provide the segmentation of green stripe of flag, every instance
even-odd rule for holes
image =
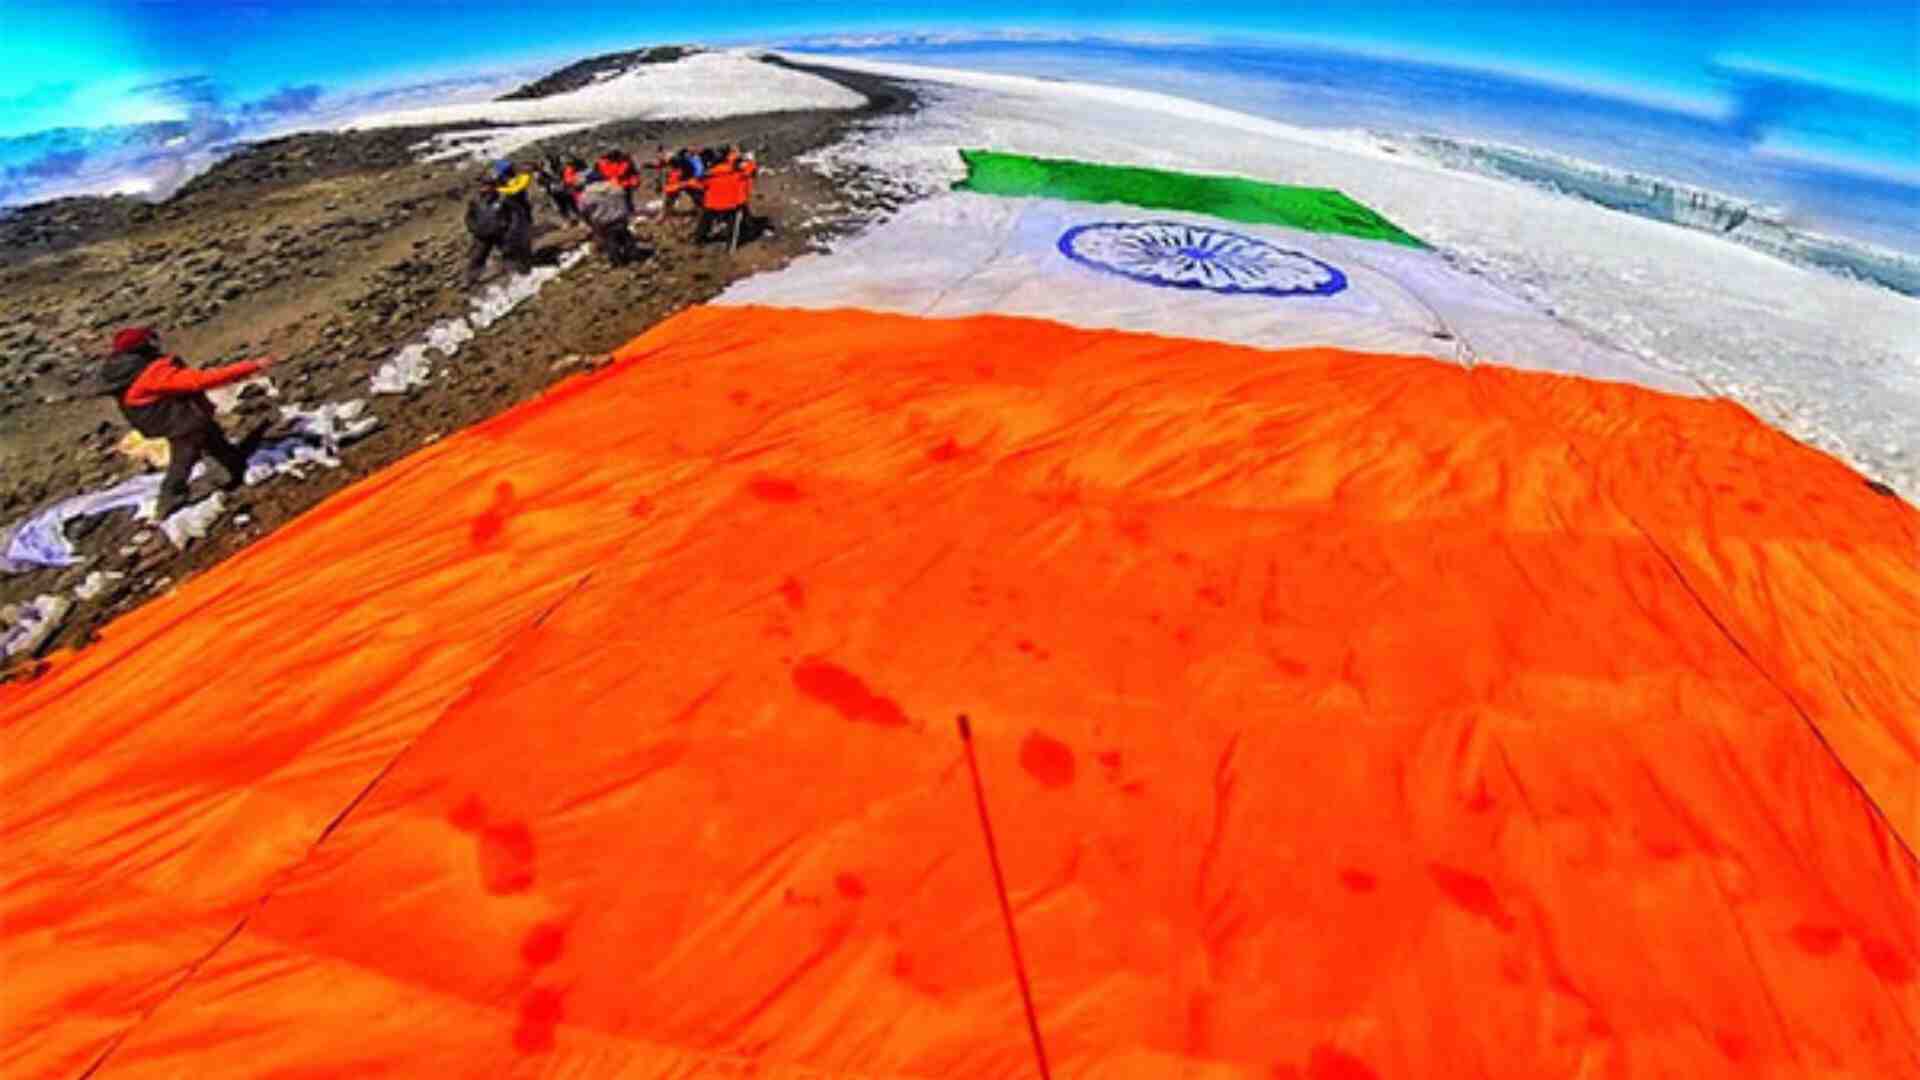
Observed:
[[[962,150],[969,176],[953,186],[958,190],[998,196],[1050,198],[1194,212],[1246,223],[1275,225],[1310,231],[1341,234],[1423,248],[1425,244],[1375,211],[1332,189],[1284,186],[1233,177],[1197,175],[1135,167],[1115,166],[979,150]]]

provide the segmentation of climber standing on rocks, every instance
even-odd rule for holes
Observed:
[[[711,167],[696,184],[701,193],[700,212],[690,241],[697,245],[708,241],[714,223],[724,223],[729,229],[729,251],[739,241],[742,228],[750,213],[748,207],[758,166],[751,154],[743,156],[734,148],[726,147],[720,162]]]
[[[478,283],[492,252],[497,248],[504,259],[520,274],[532,270],[532,209],[527,192],[532,182],[532,175],[516,171],[509,161],[495,163],[492,175],[482,181],[467,207],[466,226],[474,241],[469,256],[466,279],[469,286]]]
[[[684,195],[692,205],[695,212],[699,211],[700,195],[696,187],[696,177],[693,163],[695,158],[689,149],[683,147],[667,158],[663,175],[662,196],[658,217],[663,221]]]
[[[244,483],[247,454],[230,442],[215,418],[215,410],[205,391],[250,378],[279,362],[272,356],[205,370],[189,368],[179,357],[163,353],[157,333],[152,327],[138,326],[121,330],[112,339],[112,354],[103,365],[101,391],[114,397],[125,419],[145,437],[167,439],[170,459],[160,487],[158,517],[162,520],[185,503],[194,467],[204,455],[210,455],[230,474],[225,490],[234,490]]]
[[[567,223],[574,223],[578,218],[575,189],[566,178],[566,171],[558,155],[554,154],[547,157],[537,173],[538,180],[559,216]]]
[[[596,175],[587,183],[580,196],[580,213],[592,230],[595,249],[606,257],[610,265],[617,267],[637,262],[644,257],[632,230],[632,220],[627,211],[626,193],[614,183]]]
[[[633,214],[633,192],[643,181],[641,171],[626,152],[618,148],[610,148],[596,162],[595,171],[606,181],[615,185],[622,195],[626,213],[630,218]]]

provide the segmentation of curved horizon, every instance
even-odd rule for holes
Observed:
[[[1096,19],[1074,4],[1026,6],[1016,15],[976,0],[953,0],[908,18],[820,8],[794,0],[709,6],[698,17],[647,13],[602,0],[584,0],[563,23],[516,22],[511,46],[494,30],[511,5],[430,3],[379,12],[326,0],[269,7],[249,0],[174,9],[111,0],[64,15],[29,13],[1,49],[0,128],[0,205],[21,205],[63,195],[121,193],[160,198],[244,141],[334,125],[350,116],[414,103],[479,100],[585,56],[670,42],[695,41],[721,46],[810,43],[872,49],[980,43],[1141,44],[1170,50],[1251,49],[1353,58],[1411,73],[1455,73],[1493,116],[1503,87],[1526,86],[1618,106],[1657,127],[1699,124],[1718,141],[1698,153],[1737,169],[1716,191],[1765,201],[1776,194],[1739,173],[1836,175],[1846,184],[1889,185],[1920,195],[1920,82],[1912,58],[1920,41],[1920,14],[1907,5],[1855,2],[1807,14],[1729,2],[1685,9],[1643,2],[1602,11],[1563,1],[1532,9],[1500,5],[1453,12],[1396,0],[1358,10],[1274,9],[1239,3],[1214,6],[1204,20],[1162,2],[1105,5]],[[1830,199],[1816,182],[1799,195],[1814,217]],[[1869,212],[1825,207],[1829,219],[1886,218],[1878,202]],[[1419,111],[1402,101],[1400,131],[1421,132]],[[1564,154],[1570,147],[1519,133],[1525,144]],[[1329,126],[1328,114],[1278,117],[1310,126]],[[1513,125],[1491,124],[1475,135],[1516,137]],[[1867,227],[1852,238],[1885,245],[1886,231]],[[1696,184],[1706,169],[1675,177]]]

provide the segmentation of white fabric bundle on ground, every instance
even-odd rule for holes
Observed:
[[[39,567],[65,567],[80,561],[64,533],[65,524],[72,519],[124,509],[135,509],[149,516],[156,501],[162,477],[157,471],[134,476],[102,490],[85,493],[62,501],[21,522],[12,530],[0,564],[0,570],[16,573]],[[195,469],[196,477],[205,469],[203,465]]]
[[[104,593],[114,582],[124,579],[126,574],[116,571],[93,571],[73,590],[77,600],[90,600]]]
[[[225,511],[225,498],[223,493],[216,492],[206,498],[182,508],[172,514],[160,524],[161,530],[176,549],[184,549],[192,540],[204,538]]]
[[[100,490],[65,499],[18,523],[6,536],[6,542],[0,549],[0,572],[17,573],[37,568],[71,566],[81,561],[64,532],[67,521],[123,509],[132,509],[141,520],[152,520],[157,504],[162,473],[147,471]],[[328,403],[314,408],[282,407],[282,417],[294,421],[293,434],[262,444],[249,455],[245,483],[255,485],[281,474],[303,475],[309,466],[337,469],[339,449],[378,428],[379,418],[366,412],[366,401],[358,399],[342,403]],[[178,548],[189,540],[204,535],[224,505],[218,494],[176,511],[160,527]],[[207,467],[203,462],[194,469],[193,479],[203,478]]]
[[[0,654],[8,658],[31,654],[59,627],[73,603],[58,595],[44,594],[22,604],[9,606],[4,622],[0,622]]]
[[[392,359],[379,367],[371,378],[370,387],[372,393],[386,395],[406,393],[426,384],[431,375],[432,367],[427,358],[427,345],[413,342],[399,350]]]
[[[253,386],[260,386],[269,398],[279,397],[278,389],[267,375],[257,375],[251,378],[207,391],[207,396],[214,406],[217,414],[228,415],[233,412],[246,388]]]
[[[434,370],[428,352],[433,351],[448,359],[457,354],[481,330],[486,329],[540,292],[547,284],[578,264],[589,253],[590,247],[582,245],[563,253],[554,265],[537,267],[525,274],[511,274],[506,281],[493,284],[471,300],[469,314],[432,325],[421,340],[407,345],[377,369],[370,381],[371,393],[382,395],[404,394],[426,385]]]
[[[304,476],[309,466],[336,468],[341,465],[337,455],[342,446],[364,437],[380,425],[379,417],[366,413],[366,402],[360,398],[342,403],[328,403],[312,409],[282,407],[283,418],[295,421],[293,434],[264,444],[249,457],[246,481],[249,485],[261,484],[274,475]]]
[[[452,356],[474,337],[472,329],[464,318],[456,318],[438,323],[428,331],[425,342],[426,347],[439,352],[444,356]]]

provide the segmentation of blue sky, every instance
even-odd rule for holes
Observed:
[[[1920,176],[1920,6],[1911,1],[1779,4],[1564,0],[1455,6],[1423,0],[1374,0],[1350,4],[1225,0],[1203,5],[1171,0],[938,0],[913,7],[787,0],[647,5],[628,0],[575,0],[552,5],[523,0],[94,0],[26,0],[11,9],[0,45],[0,169],[37,163],[44,171],[81,158],[85,136],[33,137],[51,128],[92,129],[170,121],[232,136],[308,108],[323,95],[501,67],[548,67],[590,52],[667,41],[773,41],[829,33],[1014,30],[1244,39],[1255,36],[1494,71],[1675,108],[1741,126],[1770,151]]]
[[[1073,31],[1278,35],[1343,46],[1543,75],[1711,103],[1726,95],[1722,67],[1742,64],[1920,107],[1920,9],[1910,2],[1847,2],[1820,4],[1545,2],[1456,5],[1390,0],[1346,4],[1222,1],[1203,5],[1165,0],[1041,0],[1031,3],[948,0],[911,7],[780,0],[750,3],[715,0],[695,5],[641,5],[628,0],[581,0],[550,6],[519,0],[393,0],[130,0],[30,3],[10,11],[8,33],[0,42],[0,135],[75,122],[145,115],[136,93],[117,110],[86,94],[90,87],[131,87],[201,75],[240,98],[264,96],[286,85],[335,85],[514,59],[561,58],[582,50],[674,38],[741,39],[843,30],[1045,28]],[[57,112],[62,99],[100,110],[92,115]]]

